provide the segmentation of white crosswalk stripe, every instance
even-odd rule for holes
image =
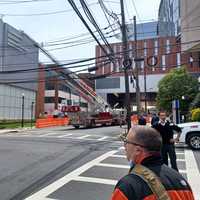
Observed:
[[[41,200],[48,200],[52,199],[46,196],[48,196],[66,184],[73,180],[82,182],[95,183],[107,185],[116,185],[117,181],[113,179],[108,177],[108,178],[99,177],[93,177],[87,176],[87,174],[83,175],[83,172],[84,173],[91,169],[95,167],[100,167],[104,168],[105,172],[109,169],[107,168],[113,168],[114,172],[117,168],[119,170],[121,169],[126,170],[127,168],[127,173],[129,168],[128,161],[127,164],[124,164],[124,159],[127,156],[119,154],[123,148],[124,147],[121,147],[116,150],[110,151],[87,163],[71,172],[38,192],[27,198],[24,200],[36,200],[34,199]],[[186,162],[186,169],[179,169],[179,172],[187,175],[188,180],[190,183],[192,187],[195,194],[196,200],[200,200],[199,187],[199,182],[200,176],[195,159],[194,158],[193,152],[190,150],[183,150],[183,152],[177,152],[180,156],[184,155],[185,159],[181,158],[176,161]],[[115,164],[116,162],[120,164]],[[88,135],[84,135],[87,136],[88,138]]]

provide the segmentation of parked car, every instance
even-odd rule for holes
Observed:
[[[193,149],[198,150],[200,149],[200,122],[190,122],[186,123],[178,124],[178,126],[182,129],[182,133],[180,137],[180,142],[187,143],[185,144],[189,145],[189,147]]]

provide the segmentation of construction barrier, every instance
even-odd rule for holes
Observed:
[[[64,126],[69,124],[69,119],[68,117],[62,118],[54,118],[51,116],[46,117],[48,118],[38,119],[36,121],[36,128],[43,128],[47,127],[60,126]]]

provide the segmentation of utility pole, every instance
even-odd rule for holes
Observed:
[[[128,45],[127,34],[125,21],[124,4],[123,0],[120,0],[121,12],[121,18],[122,22],[121,26],[122,38],[123,48],[124,58],[123,63],[124,69],[125,87],[126,98],[125,100],[126,104],[127,116],[126,118],[127,118],[128,131],[131,127],[131,112],[130,101],[129,84],[129,75],[128,73],[131,67],[131,61],[129,57],[128,50]]]
[[[147,68],[146,70],[146,65],[144,65],[144,93],[145,107],[145,113],[147,113],[147,90],[146,85],[147,87],[146,83],[147,85],[146,78],[147,70],[146,72]]]
[[[135,72],[136,77],[135,75],[136,79],[136,97],[137,113],[139,116],[140,112],[140,95],[139,80],[139,71],[138,67],[139,69],[137,58],[137,33],[136,20],[136,16],[134,16],[134,36],[135,52],[135,57],[134,55],[135,59],[134,57],[135,63],[135,70],[136,74]]]

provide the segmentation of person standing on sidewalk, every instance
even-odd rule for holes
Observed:
[[[163,163],[160,152],[161,147],[162,143],[162,139],[159,133],[154,129],[150,127],[146,126],[133,126],[129,131],[128,135],[123,139],[127,158],[130,165],[129,174],[120,179],[116,185],[112,195],[111,200],[143,200],[141,199],[150,200],[194,200],[193,193],[187,181],[175,170],[169,167]]]
[[[144,116],[145,115],[139,115],[138,120],[138,125],[146,125],[146,120]]]
[[[174,144],[179,141],[180,136],[181,132],[181,128],[174,124],[172,124],[168,121],[166,119],[166,112],[164,111],[160,111],[159,114],[159,120],[156,124],[155,122],[152,127],[156,129],[160,134],[162,138],[162,144],[161,153],[163,160],[163,161],[167,166],[168,164],[168,157],[169,155],[171,166],[172,168],[178,171],[178,169],[176,159],[175,145]],[[174,138],[174,131],[177,132],[177,135],[175,139]]]

